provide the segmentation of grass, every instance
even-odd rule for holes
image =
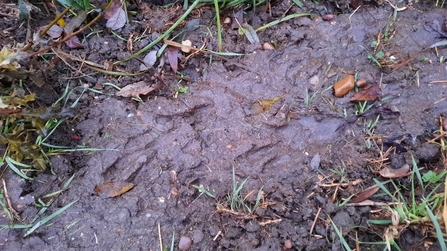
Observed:
[[[393,245],[392,240],[397,239],[402,231],[410,225],[418,225],[428,230],[427,233],[432,236],[437,238],[442,250],[447,250],[445,240],[446,230],[441,217],[445,196],[445,192],[437,192],[442,185],[442,181],[445,176],[445,171],[438,176],[428,172],[422,176],[414,158],[412,158],[413,169],[410,177],[411,187],[407,188],[400,186],[393,181],[391,182],[393,190],[387,189],[382,183],[375,179],[376,184],[391,198],[392,202],[398,202],[393,205],[386,208],[394,217],[388,220],[369,220],[369,224],[387,225],[385,237],[388,246]],[[405,192],[409,193],[408,197]],[[427,189],[429,185],[431,189]]]
[[[242,210],[249,213],[249,214],[253,214],[260,205],[260,202],[263,196],[263,187],[261,187],[257,194],[255,203],[252,205],[246,201],[247,199],[254,191],[251,192],[245,196],[242,195],[242,190],[248,178],[244,180],[239,184],[236,179],[235,169],[233,165],[232,172],[232,192],[227,195],[227,203],[231,211],[238,211]]]
[[[304,101],[306,105],[306,106],[310,106],[318,92],[316,92],[311,95],[309,94],[309,90],[307,87],[305,90],[305,96]]]

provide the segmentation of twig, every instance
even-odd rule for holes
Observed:
[[[30,58],[34,56],[38,55],[45,52],[49,50],[57,45],[59,45],[67,41],[78,34],[82,32],[89,27],[95,23],[102,15],[103,14],[98,14],[93,20],[86,25],[79,29],[79,30],[68,35],[64,38],[60,40],[54,44],[41,49],[38,51],[30,54],[26,57],[24,58]]]
[[[312,233],[314,229],[315,225],[321,211],[321,207],[319,207],[316,215],[310,230],[309,235],[312,236]]]
[[[5,197],[7,201],[9,211],[13,214],[16,219],[20,220],[20,218],[17,212],[13,207],[10,200],[7,190],[6,183],[4,179],[2,179],[4,191],[5,193]]]
[[[213,241],[217,241],[216,240],[218,237],[222,232],[219,230],[219,231],[213,239]]]
[[[163,251],[163,247],[161,233],[160,223],[158,223],[158,231],[159,237],[160,247],[160,251]]]
[[[274,220],[269,220],[264,222],[260,222],[259,225],[261,226],[265,226],[269,224],[276,223],[278,223],[282,221],[282,219],[278,219]]]
[[[56,16],[56,18],[48,25],[47,25],[45,29],[41,31],[40,36],[43,37],[46,33],[53,25],[57,23],[57,21],[61,19],[70,9],[70,7],[67,7],[63,12]]]

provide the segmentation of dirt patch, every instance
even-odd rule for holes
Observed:
[[[365,130],[384,106],[393,111],[380,117],[374,133],[384,139],[401,136],[405,151],[389,156],[392,167],[410,164],[412,154],[420,165],[428,169],[442,168],[439,146],[426,143],[437,128],[440,115],[446,116],[445,83],[432,83],[446,78],[446,67],[433,50],[426,49],[439,40],[438,35],[425,27],[435,20],[444,21],[444,10],[431,7],[422,16],[419,11],[425,5],[419,5],[398,13],[383,51],[390,61],[381,70],[367,57],[374,52],[371,45],[392,20],[393,9],[384,4],[378,8],[366,6],[354,14],[340,14],[330,21],[324,21],[320,18],[301,18],[282,23],[259,34],[261,40],[280,45],[278,50],[264,51],[252,46],[234,31],[225,32],[225,45],[229,51],[252,53],[238,59],[208,61],[204,58],[193,58],[183,71],[193,77],[187,93],[180,93],[176,99],[171,95],[176,81],[165,81],[166,86],[156,95],[145,96],[143,104],[91,92],[83,97],[78,119],[67,125],[65,137],[75,135],[82,137],[78,143],[108,150],[71,156],[52,157],[54,176],[48,172],[36,174],[35,182],[25,182],[8,170],[4,175],[11,200],[23,219],[32,219],[40,209],[33,206],[34,201],[44,195],[58,190],[71,175],[75,177],[68,190],[59,196],[49,210],[53,212],[74,200],[78,201],[46,226],[24,239],[24,230],[1,231],[3,250],[141,250],[158,250],[161,237],[164,246],[169,246],[174,233],[177,246],[180,236],[188,236],[194,241],[190,250],[282,250],[287,241],[294,250],[343,250],[340,242],[329,220],[330,216],[353,248],[356,234],[361,242],[382,241],[381,233],[373,233],[366,220],[371,218],[370,207],[339,207],[340,198],[346,198],[372,184],[373,173],[370,161],[379,158],[380,149],[365,138]],[[371,116],[356,117],[354,105],[349,103],[352,93],[342,98],[335,98],[331,87],[339,78],[356,73],[370,83],[380,83],[383,99],[373,106]],[[125,49],[126,43],[109,34],[87,38],[88,49],[74,52],[94,62],[121,60],[130,54]],[[319,174],[331,175],[331,169],[344,169],[349,180],[362,179],[361,185],[338,191],[337,196],[332,198],[335,189],[319,186]],[[116,198],[104,199],[93,194],[98,183],[125,181],[136,185],[132,190]],[[231,211],[227,197],[233,190],[233,169],[239,185],[246,180],[242,190],[247,207]],[[399,242],[404,251],[421,243],[424,238],[418,229],[407,228]],[[99,83],[112,82],[120,87],[136,82],[140,77],[113,79],[97,74],[84,79],[92,87]],[[276,98],[280,100],[261,113],[255,108],[262,101]],[[204,34],[198,29],[189,34],[192,41],[200,41]],[[140,62],[132,61],[122,65],[127,69],[138,69]],[[253,22],[263,23],[269,18],[262,12]],[[209,197],[193,186],[201,186],[216,198]],[[382,245],[369,245],[370,250],[384,250]],[[275,7],[274,12],[284,11],[284,2]],[[137,32],[142,28],[132,24],[129,29]],[[439,46],[437,53],[442,56],[447,50]],[[105,93],[114,93],[113,88],[104,88]],[[3,217],[0,224],[8,224],[7,218]],[[260,204],[255,206],[260,189]],[[401,178],[402,185],[408,183],[407,178]],[[435,243],[430,250],[439,250]],[[56,80],[59,75],[49,75]]]

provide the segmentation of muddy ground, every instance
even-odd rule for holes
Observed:
[[[433,3],[418,3],[398,12],[396,20],[392,22],[394,10],[389,4],[366,4],[354,13],[343,7],[344,14],[331,3],[315,4],[306,2],[306,8],[291,7],[288,14],[306,11],[319,16],[292,19],[259,33],[260,40],[277,46],[277,50],[263,50],[261,45],[252,45],[228,26],[224,32],[224,50],[248,55],[225,60],[200,54],[190,59],[178,70],[191,79],[187,92],[174,95],[174,88],[179,86],[167,64],[161,76],[166,86],[142,98],[143,102],[115,96],[116,90],[109,86],[100,87],[103,94],[86,91],[77,107],[76,117],[69,120],[55,135],[54,143],[73,146],[80,145],[110,150],[53,156],[51,160],[54,176],[49,170],[35,174],[33,182],[25,181],[9,170],[3,173],[11,202],[26,224],[40,210],[34,204],[36,199],[60,189],[64,182],[76,175],[68,189],[58,196],[45,215],[49,215],[72,201],[79,200],[64,212],[24,239],[25,229],[0,230],[1,250],[160,250],[160,241],[168,248],[174,233],[176,251],[181,235],[193,240],[190,250],[283,250],[286,242],[291,242],[291,250],[343,250],[340,241],[331,224],[331,218],[341,230],[353,250],[356,236],[360,242],[382,242],[384,228],[373,228],[366,222],[377,207],[337,206],[345,198],[373,184],[372,179],[386,180],[373,172],[374,166],[370,161],[380,159],[381,145],[378,139],[401,137],[400,145],[407,151],[391,155],[387,164],[395,169],[410,163],[412,154],[420,166],[430,170],[444,169],[438,145],[425,143],[439,126],[439,116],[447,116],[446,82],[432,82],[446,79],[446,64],[439,58],[447,53],[447,48],[427,49],[430,45],[443,40],[439,33],[426,27],[435,22],[445,24],[445,9],[434,8]],[[381,84],[382,97],[365,116],[356,118],[354,104],[349,102],[354,91],[341,98],[336,98],[331,87],[338,80],[354,72],[372,84]],[[62,50],[98,63],[121,60],[130,54],[125,44],[109,31],[105,30],[97,35],[85,38],[85,49],[71,50],[62,46]],[[60,94],[73,72],[61,63],[47,73],[48,87],[37,88],[28,80],[27,85],[38,94],[43,104],[51,104]],[[186,37],[199,46],[203,38],[207,38],[209,49],[217,48],[212,8],[202,7],[199,21],[202,27],[187,33]],[[439,249],[436,239],[423,234],[419,227],[409,227],[402,233],[398,243],[403,250],[425,250],[424,242],[433,241],[430,251]],[[123,87],[151,76],[125,77],[111,77],[85,68],[82,83],[92,88],[108,82]],[[105,182],[132,182],[136,187],[122,195],[111,199],[94,195],[95,186]],[[371,45],[389,24],[392,36],[384,42],[383,52],[394,60],[381,68],[367,57],[375,50]],[[242,190],[246,205],[255,211],[250,213],[246,207],[231,211],[226,196],[233,191],[233,169],[238,184],[246,180]],[[129,24],[116,32],[124,37],[141,33],[145,28],[144,15],[139,15]],[[3,19],[1,28],[18,27],[14,34],[3,33],[2,44],[9,44],[24,34],[19,20]],[[259,8],[256,17],[249,10],[244,17],[255,28],[272,20],[265,9]],[[289,0],[272,5],[273,19],[277,19],[293,4]],[[335,188],[320,185],[341,182],[362,179],[362,183],[338,189],[334,199]],[[381,113],[373,138],[366,137],[367,125]],[[135,59],[119,66],[128,71],[136,71],[141,63]],[[361,250],[384,250],[384,244],[360,244]],[[259,101],[282,97],[269,109],[259,106]],[[147,38],[136,44],[136,50],[141,49],[151,41]],[[329,13],[337,14],[332,20],[324,21],[320,16]],[[216,198],[202,194],[195,186],[201,186]],[[77,78],[69,81],[71,87],[79,86],[81,81]],[[346,170],[343,178],[331,170]],[[408,186],[408,177],[395,180]],[[261,188],[260,204],[255,208],[256,198]],[[5,215],[0,220],[0,224],[10,224]],[[52,18],[39,13],[46,24]],[[315,93],[313,100],[306,102],[306,89],[310,97]],[[373,200],[386,201],[390,199],[383,195]],[[99,22],[94,29],[104,29],[104,23]],[[71,102],[79,97],[80,92],[74,92]],[[212,30],[212,37],[206,34],[207,27]],[[73,66],[81,66],[78,62],[70,61]]]

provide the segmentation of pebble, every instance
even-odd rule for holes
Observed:
[[[181,236],[178,246],[179,248],[179,250],[187,250],[191,247],[192,243],[192,241],[190,237],[185,236]]]
[[[354,88],[355,84],[354,85],[354,80],[355,80],[353,75],[349,75],[336,82],[334,86],[335,96],[337,97],[341,97],[348,93],[348,92]]]
[[[188,53],[192,50],[189,48],[187,48],[192,46],[192,42],[189,40],[184,40],[183,42],[182,40],[182,45],[189,46],[187,47],[182,47],[181,50],[186,53]]]
[[[322,15],[322,19],[325,21],[329,21],[334,18],[334,15],[332,14],[327,14],[323,16]]]
[[[284,249],[287,250],[292,248],[292,241],[289,239],[287,239],[284,244]]]
[[[315,154],[310,163],[310,168],[313,170],[319,169],[318,168],[320,165],[320,159],[321,159],[319,154]]]
[[[358,88],[362,88],[366,87],[367,83],[367,80],[365,79],[359,79],[356,84]]]
[[[274,46],[269,43],[268,44],[267,42],[263,44],[263,49],[266,50],[275,50]]]

